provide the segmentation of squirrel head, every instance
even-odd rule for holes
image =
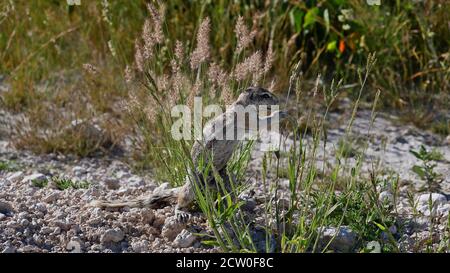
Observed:
[[[244,106],[253,105],[257,106],[262,105],[266,105],[270,106],[273,105],[277,105],[279,104],[279,100],[274,94],[267,90],[261,87],[249,87],[239,95],[239,96],[235,103],[236,104]]]

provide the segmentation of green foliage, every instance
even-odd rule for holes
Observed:
[[[429,152],[422,144],[418,150],[410,150],[410,153],[414,155],[418,159],[422,162],[422,165],[414,165],[411,170],[416,173],[419,177],[427,183],[428,191],[432,192],[438,190],[440,187],[439,183],[441,182],[441,175],[434,170],[437,165],[434,161],[442,159],[442,154],[434,150]]]
[[[5,171],[10,172],[18,170],[19,168],[17,164],[15,162],[9,161],[0,160],[0,171]]]
[[[51,181],[53,185],[55,185],[57,189],[61,190],[72,189],[85,189],[89,188],[90,184],[89,182],[85,181],[75,181],[71,179],[62,177],[52,177]]]
[[[34,187],[41,188],[45,188],[48,184],[48,180],[46,179],[35,179],[31,181],[31,183]]]

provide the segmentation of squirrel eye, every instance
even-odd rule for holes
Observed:
[[[266,99],[270,99],[272,97],[268,94],[264,94],[263,93],[262,98]]]

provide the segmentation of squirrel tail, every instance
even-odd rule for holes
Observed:
[[[163,207],[177,202],[177,192],[173,189],[158,193],[157,194],[153,194],[147,197],[130,200],[120,201],[108,201],[94,200],[87,205],[90,207],[97,207],[105,209],[106,208],[121,208],[125,207],[136,208],[150,208],[154,209]]]

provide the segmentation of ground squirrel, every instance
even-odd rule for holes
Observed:
[[[282,111],[275,111],[270,115],[260,118],[256,107],[263,105],[271,106],[278,105],[279,101],[277,97],[272,93],[265,89],[260,87],[250,87],[241,93],[237,100],[222,114],[216,117],[206,124],[203,130],[203,139],[194,142],[191,152],[194,167],[196,168],[194,172],[194,179],[202,180],[202,183],[215,184],[214,179],[211,175],[205,179],[200,178],[202,172],[198,168],[200,158],[203,158],[203,164],[209,164],[213,166],[226,183],[229,179],[226,173],[226,167],[235,149],[242,140],[237,135],[239,132],[237,124],[243,124],[236,122],[236,113],[235,109],[239,106],[246,107],[251,106],[255,110],[256,116],[259,122],[265,119],[269,125],[286,117],[286,112]],[[189,217],[188,209],[192,204],[195,198],[194,188],[190,179],[186,177],[186,181],[183,186],[159,192],[155,192],[151,195],[144,198],[128,201],[112,201],[114,202],[96,201],[92,202],[91,206],[106,208],[135,207],[141,207],[158,208],[166,204],[176,203],[176,214],[178,219],[182,221]],[[218,134],[226,135],[229,130],[233,131],[235,138],[231,139],[225,138],[219,138]],[[224,128],[221,130],[215,130],[218,124]]]

